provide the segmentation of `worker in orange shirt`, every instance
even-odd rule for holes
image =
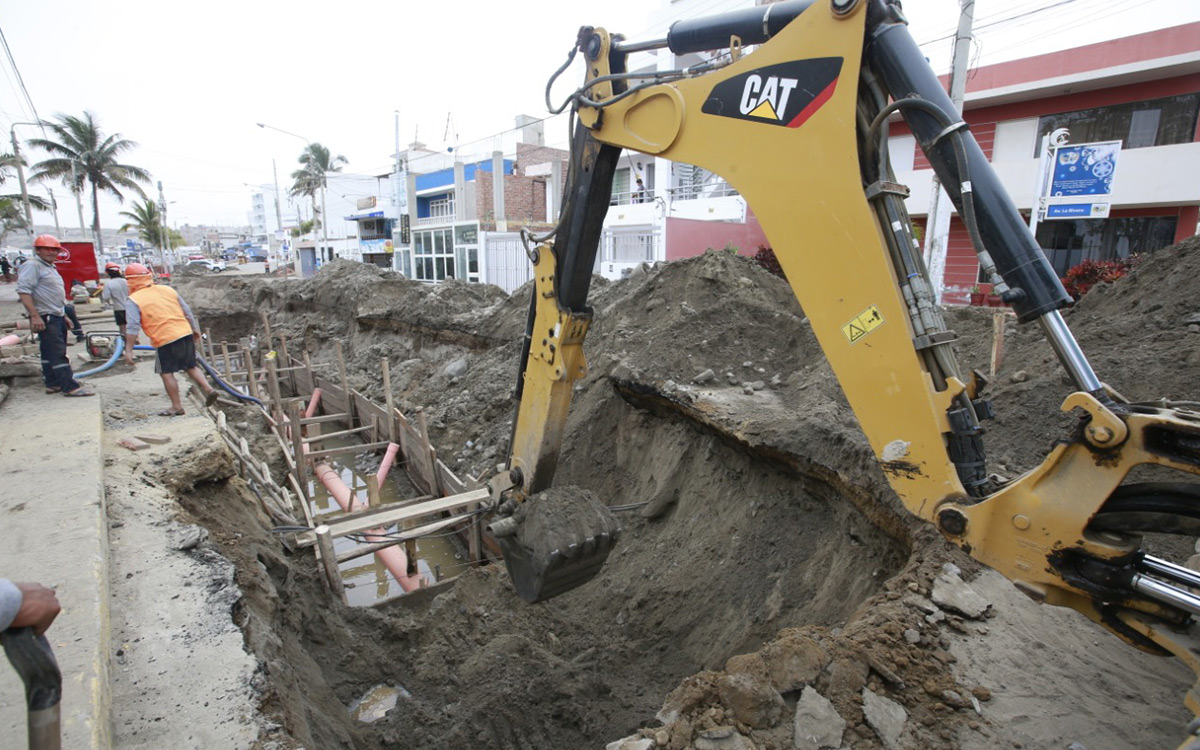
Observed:
[[[205,406],[210,406],[217,400],[217,392],[210,386],[198,364],[194,342],[200,339],[200,330],[192,312],[180,295],[171,287],[155,285],[152,273],[145,265],[131,262],[125,269],[125,276],[130,292],[126,305],[126,342],[125,359],[128,364],[135,365],[132,354],[140,333],[144,330],[157,352],[155,371],[160,374],[171,405],[169,409],[159,412],[159,416],[177,416],[185,413],[180,398],[178,385],[174,373],[184,371],[205,395]]]

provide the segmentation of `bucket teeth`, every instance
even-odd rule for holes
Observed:
[[[525,502],[514,516],[518,523],[517,533],[498,538],[505,557],[505,562],[517,593],[523,600],[531,603],[551,598],[587,582],[599,572],[619,537],[620,529],[615,517],[590,491],[573,487],[549,489]]]

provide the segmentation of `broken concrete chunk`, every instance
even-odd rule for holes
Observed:
[[[755,750],[755,745],[753,741],[741,735],[731,727],[719,727],[701,731],[694,741],[692,746],[697,750]]]
[[[172,536],[171,546],[175,549],[182,551],[186,551],[194,548],[204,541],[208,539],[208,532],[205,528],[195,525],[191,525],[183,528],[175,532]]]
[[[931,593],[933,602],[943,609],[947,609],[972,619],[981,619],[991,604],[960,579],[958,567],[947,564],[940,575],[935,579]]]
[[[693,377],[693,383],[703,385],[713,381],[717,377],[712,369],[707,369]]]
[[[789,633],[764,647],[761,652],[763,660],[767,667],[774,688],[781,693],[797,690],[812,683],[831,661],[831,657],[827,651],[813,639],[802,635]]]
[[[654,740],[636,735],[632,735],[610,743],[606,744],[606,750],[651,750],[656,744]]]
[[[117,445],[132,451],[138,451],[146,449],[150,447],[150,444],[134,437],[126,437],[118,440]]]
[[[864,688],[862,693],[864,717],[867,723],[880,739],[885,748],[895,748],[907,721],[907,713],[904,708],[892,700],[878,695],[868,688]]]
[[[158,445],[168,443],[172,440],[169,436],[158,434],[143,434],[135,436],[137,439],[146,443]]]
[[[785,704],[781,696],[765,679],[744,673],[724,675],[717,680],[717,689],[721,703],[730,711],[738,722],[757,729],[769,728],[779,723]]]
[[[806,687],[797,703],[794,721],[794,747],[798,750],[823,750],[827,748],[840,748],[846,723],[834,708],[833,704],[812,687]]]

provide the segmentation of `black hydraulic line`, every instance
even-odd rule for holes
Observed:
[[[760,44],[768,40],[798,16],[814,4],[815,0],[789,0],[702,18],[680,20],[673,24],[668,32],[667,43],[671,51],[678,54],[728,48],[732,36],[739,37],[743,45]]]
[[[575,134],[570,171],[576,176],[571,182],[553,248],[557,259],[556,297],[561,308],[574,312],[586,312],[586,302],[612,189],[612,182],[622,149],[602,144],[593,137],[586,127],[579,123]]]
[[[1008,300],[1020,320],[1024,322],[1070,305],[1072,300],[1057,277],[973,136],[967,131],[960,131],[957,139],[946,137],[946,127],[931,113],[915,107],[905,107],[901,112],[960,214],[964,213],[962,180],[952,141],[959,140],[965,152],[979,233],[999,272],[1013,292]],[[883,82],[893,99],[916,97],[927,101],[939,110],[958,116],[958,112],[911,36],[902,18],[883,0],[872,0],[865,58],[872,71]]]

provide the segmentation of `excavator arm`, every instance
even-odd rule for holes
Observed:
[[[581,345],[591,316],[585,300],[618,155],[623,148],[703,167],[725,178],[752,205],[891,486],[909,510],[1038,601],[1075,608],[1142,650],[1181,657],[1200,674],[1200,645],[1192,617],[1200,613],[1200,575],[1141,552],[1141,531],[1200,532],[1200,413],[1176,405],[1126,403],[1099,380],[1058,312],[1071,301],[988,162],[908,32],[899,4],[891,0],[791,0],[705,19],[676,22],[666,39],[632,45],[600,28],[581,28],[576,51],[586,62],[586,82],[572,97],[576,121],[565,207],[554,237],[533,250],[536,280],[518,388],[520,397],[509,467],[512,489],[496,523],[518,591],[531,602],[548,597],[595,575],[617,536],[616,522],[569,492],[554,505],[578,507],[578,517],[550,542],[527,532],[538,495],[551,487],[574,379],[586,372]],[[955,336],[943,323],[904,207],[905,187],[896,183],[887,157],[887,126],[895,112],[906,120],[969,230],[983,269],[1023,323],[1037,323],[1075,387],[1061,407],[1080,416],[1077,429],[1061,438],[1040,466],[1009,482],[986,473],[983,422],[992,415],[977,380],[963,375],[950,348]],[[692,69],[628,74],[627,55],[664,46],[677,54],[710,51],[728,52]],[[1128,472],[1142,463],[1177,470],[1180,482],[1129,484]],[[1194,687],[1187,704],[1200,714],[1200,697]]]

